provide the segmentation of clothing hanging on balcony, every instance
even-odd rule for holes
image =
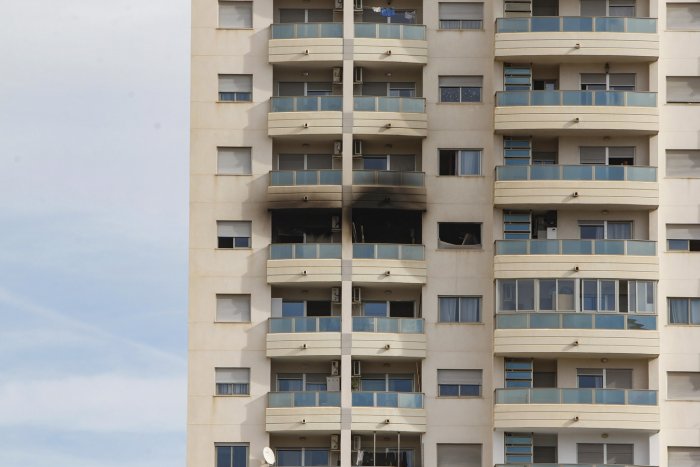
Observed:
[[[381,9],[381,15],[385,17],[391,17],[395,16],[396,13],[394,9],[390,7],[386,7]]]

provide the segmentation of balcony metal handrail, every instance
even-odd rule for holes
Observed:
[[[645,466],[634,465],[628,464],[576,464],[568,463],[564,464],[558,463],[512,463],[510,464],[497,464],[493,467],[647,467]]]
[[[546,180],[579,181],[624,181],[657,182],[657,167],[613,165],[555,165],[546,164],[542,165],[508,165],[496,167],[496,181]]]
[[[657,93],[653,92],[602,90],[531,90],[527,91],[496,91],[496,106],[592,106],[635,107],[657,107]]]
[[[268,319],[268,333],[291,333],[324,332],[341,332],[341,318],[337,316],[318,316],[316,317],[276,317]]]
[[[425,172],[409,171],[368,170],[353,170],[353,185],[392,186],[417,187],[425,187]]]
[[[417,113],[425,113],[426,103],[425,98],[415,97],[372,96],[354,96],[354,111],[381,112],[394,112]]]
[[[411,392],[382,392],[352,391],[352,407],[375,407],[379,408],[383,407],[413,409],[423,409],[423,404],[424,394]]]
[[[420,318],[404,318],[384,317],[354,316],[352,322],[352,328],[353,332],[397,333],[404,334],[424,334],[424,319]]]
[[[519,18],[496,18],[496,33],[538,32],[611,32],[634,33],[657,33],[657,18],[617,17],[592,17],[562,16],[556,17],[535,16]]]
[[[353,259],[382,259],[411,260],[424,261],[425,253],[425,249],[424,245],[406,244],[360,243],[353,243]]]
[[[270,245],[270,260],[305,259],[340,259],[342,247],[341,243],[278,243]]]
[[[270,103],[270,112],[302,112],[325,111],[342,111],[342,96],[334,95],[327,95],[323,96],[276,96],[271,98]]]
[[[356,38],[396,39],[409,40],[426,40],[426,25],[402,24],[376,23],[355,23],[354,28]]]
[[[657,330],[657,318],[656,314],[605,312],[596,312],[598,313],[566,311],[567,312],[496,312],[496,329],[586,329],[609,330]]]
[[[276,171],[270,171],[270,186],[303,186],[326,185],[342,185],[342,170],[278,170]]]
[[[340,407],[340,392],[322,391],[296,391],[292,392],[268,392],[268,408],[283,408],[306,407]]]
[[[320,22],[318,23],[279,23],[271,25],[271,39],[290,39],[313,38],[343,38],[343,22]]]
[[[657,390],[627,389],[570,388],[504,388],[495,390],[495,404],[574,404],[597,405],[657,405]]]
[[[518,240],[495,240],[496,255],[614,255],[637,256],[656,256],[656,241],[642,240],[572,239],[542,240],[536,239],[522,239]]]

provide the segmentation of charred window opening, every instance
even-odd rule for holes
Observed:
[[[438,223],[439,235],[439,248],[447,248],[472,247],[481,245],[481,223],[453,222],[443,222]]]
[[[420,212],[414,211],[384,210],[362,209],[355,209],[352,216],[353,220],[352,231],[354,243],[380,243],[403,244],[422,244],[422,216]]]
[[[341,239],[341,214],[339,210],[315,210],[277,211],[272,211],[272,243],[339,243]]]

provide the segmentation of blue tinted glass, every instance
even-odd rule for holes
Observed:
[[[282,305],[282,317],[299,317],[304,316],[304,302],[288,302],[284,301]]]
[[[363,305],[364,316],[382,317],[386,317],[388,313],[387,314],[388,308],[386,302],[365,302]]]
[[[302,465],[302,456],[301,449],[297,450],[279,449],[277,452],[277,465],[281,467],[294,467]]]
[[[460,395],[463,396],[479,396],[480,394],[480,386],[478,385],[460,385]]]
[[[481,88],[473,87],[461,87],[461,102],[481,102]]]
[[[231,467],[232,453],[233,447],[229,446],[216,446],[216,467]]]
[[[248,456],[248,446],[234,446],[233,449],[233,467],[246,467],[248,463],[247,464]]]
[[[603,388],[603,375],[578,375],[578,384],[579,388]]]
[[[440,87],[440,102],[460,102],[460,88],[456,87]]]
[[[413,392],[413,383],[412,379],[404,378],[389,378],[389,386],[388,390],[398,392]]]
[[[459,385],[453,384],[441,384],[443,385],[439,385],[439,395],[444,397],[457,396],[459,395]]]
[[[278,379],[278,391],[282,392],[301,391],[303,386],[301,378],[297,379]]]
[[[329,454],[328,450],[316,449],[307,449],[305,452],[305,466],[329,466]]]
[[[384,379],[361,379],[361,391],[386,391],[386,383]]]

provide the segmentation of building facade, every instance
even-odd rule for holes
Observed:
[[[263,448],[270,447],[279,466],[398,466],[402,467],[626,465],[700,467],[700,202],[700,2],[637,0],[497,0],[490,2],[419,0],[192,0],[190,304],[189,321],[188,467],[251,467],[265,464]]]

